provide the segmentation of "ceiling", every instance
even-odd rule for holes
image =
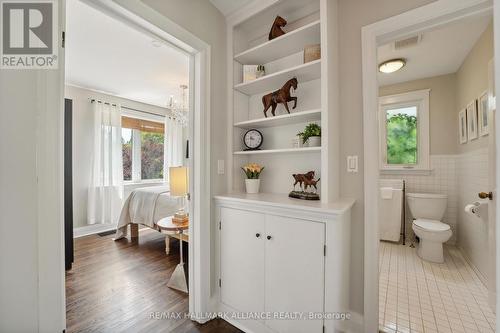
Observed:
[[[453,73],[457,72],[465,59],[479,38],[492,20],[492,14],[477,16],[460,20],[432,30],[426,31],[422,34],[421,41],[416,45],[405,48],[399,50],[395,50],[393,42],[379,47],[378,52],[378,63],[395,58],[403,58],[407,59],[407,64],[403,69],[397,72],[389,74],[378,73],[379,84],[383,86],[425,78]]]
[[[225,16],[226,16],[232,13],[238,9],[249,3],[253,1],[254,0],[210,0],[211,3]]]
[[[68,0],[66,4],[67,9],[66,46],[66,83],[149,104],[166,107],[171,95],[180,102],[181,98],[180,84],[188,84],[188,57],[183,53],[169,45],[158,41],[131,27],[102,13],[78,0]]]

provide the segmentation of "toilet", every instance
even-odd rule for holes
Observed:
[[[452,235],[452,232],[449,225],[441,222],[445,212],[447,204],[447,195],[441,194],[419,193],[409,193],[406,195],[409,208],[414,219],[411,227],[420,240],[420,243],[417,249],[417,253],[421,259],[433,262],[440,263],[444,263],[443,248],[443,243],[449,240]]]

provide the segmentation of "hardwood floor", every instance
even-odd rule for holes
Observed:
[[[179,260],[179,246],[177,240],[172,240],[170,255],[166,255],[164,249],[164,236],[154,230],[141,230],[138,244],[126,239],[115,242],[112,239],[113,235],[104,236],[92,235],[75,240],[75,259],[72,270],[66,272],[67,332],[154,332],[193,333],[197,332],[218,333],[242,332],[223,320],[217,319],[203,325],[198,324],[183,316],[188,310],[188,295],[166,287],[168,280]],[[181,319],[151,318],[156,313],[166,314],[181,313]]]

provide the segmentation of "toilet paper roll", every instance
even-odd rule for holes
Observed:
[[[469,204],[465,206],[465,212],[469,214],[474,215],[476,214],[476,210],[478,206],[474,204]]]

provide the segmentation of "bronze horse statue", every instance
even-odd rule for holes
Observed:
[[[318,180],[310,179],[305,179],[304,182],[304,187],[305,187],[304,191],[307,191],[307,188],[311,186],[317,191],[317,187],[316,185],[320,180],[320,178],[316,179]]]
[[[297,90],[298,82],[296,78],[292,78],[285,83],[282,88],[278,90],[263,96],[262,101],[264,108],[263,112],[267,119],[267,112],[270,107],[272,107],[271,111],[273,116],[275,116],[275,111],[278,103],[283,104],[289,115],[290,111],[288,106],[288,102],[294,101],[293,109],[295,109],[297,105],[297,97],[292,97],[290,94],[290,90],[293,86],[293,90]]]
[[[294,174],[292,175],[295,181],[294,186],[293,184],[294,188],[298,183],[300,187],[303,188],[303,184],[307,182],[309,180],[313,180],[313,179],[315,175],[315,171],[310,171],[305,174]]]
[[[277,16],[274,21],[270,31],[269,34],[268,39],[271,40],[280,36],[284,35],[286,32],[281,29],[283,27],[287,24],[286,20],[279,16]]]

